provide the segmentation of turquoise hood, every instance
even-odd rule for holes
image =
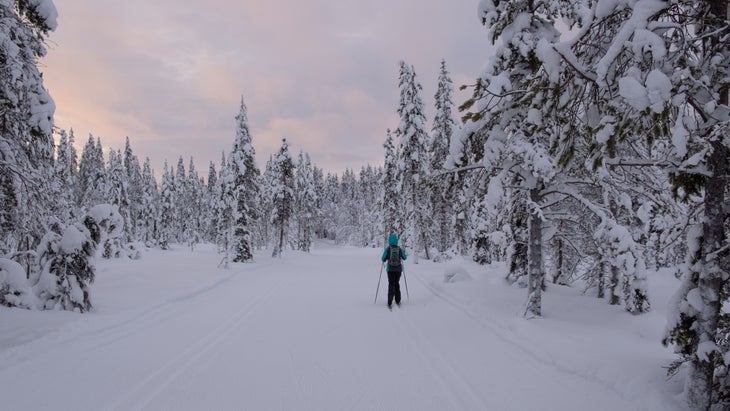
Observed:
[[[388,241],[389,245],[393,246],[397,246],[398,244],[398,238],[396,234],[395,233],[391,233],[388,239]]]

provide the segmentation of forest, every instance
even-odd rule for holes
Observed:
[[[335,175],[317,167],[308,153],[290,153],[287,139],[259,170],[243,97],[229,148],[222,148],[221,161],[202,175],[186,157],[164,167],[158,182],[148,160],[140,161],[128,139],[124,149],[104,149],[101,140],[90,135],[79,156],[73,131],[53,128],[54,102],[44,86],[38,60],[46,54],[45,40],[57,25],[45,1],[0,1],[0,131],[0,304],[10,307],[90,311],[95,258],[140,258],[142,249],[215,243],[221,255],[221,268],[253,259],[253,250],[268,249],[275,258],[290,249],[309,251],[316,238],[363,247],[381,247],[390,232],[398,233],[404,246],[416,257],[440,262],[464,255],[483,265],[505,260],[510,270],[506,280],[526,290],[524,317],[542,316],[542,292],[550,292],[550,284],[574,285],[612,305],[622,305],[630,316],[650,311],[652,299],[646,288],[646,271],[671,266],[682,281],[669,316],[664,343],[676,348],[677,358],[668,373],[687,367],[685,390],[690,407],[701,411],[730,405],[730,321],[726,304],[730,295],[730,273],[728,147],[730,143],[730,7],[727,0],[613,0],[536,0],[480,1],[479,14],[497,51],[486,69],[468,86],[472,97],[463,102],[453,103],[454,87],[444,60],[439,68],[434,119],[426,119],[422,90],[413,66],[401,61],[398,76],[400,123],[383,132],[383,163]]]

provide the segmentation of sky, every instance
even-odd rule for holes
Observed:
[[[490,43],[477,15],[478,0],[277,0],[122,0],[53,0],[59,14],[58,29],[48,37],[48,54],[40,63],[45,85],[56,103],[55,123],[58,128],[74,130],[79,155],[90,134],[100,138],[105,149],[123,149],[125,138],[129,137],[133,151],[142,159],[149,157],[159,179],[165,159],[174,166],[182,155],[186,166],[192,156],[199,174],[206,176],[211,160],[218,166],[223,151],[229,152],[235,136],[235,117],[244,98],[259,169],[280,146],[282,138],[287,138],[293,158],[302,150],[310,154],[314,164],[328,172],[341,173],[347,168],[358,170],[365,165],[381,166],[386,130],[398,127],[398,70],[401,59],[412,65],[423,88],[422,96],[429,121],[432,117],[440,61],[444,58],[456,90],[455,105],[465,101],[468,92],[457,91],[461,84],[472,84],[490,57]]]

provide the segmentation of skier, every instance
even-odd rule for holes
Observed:
[[[392,310],[392,303],[394,298],[396,303],[400,308],[401,296],[400,287],[399,283],[401,275],[403,269],[402,264],[402,260],[406,260],[407,256],[404,250],[398,246],[398,236],[393,232],[388,239],[389,246],[385,248],[381,259],[383,262],[387,262],[387,270],[389,286],[388,289],[388,308]]]

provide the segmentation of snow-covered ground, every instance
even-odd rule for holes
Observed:
[[[95,310],[90,313],[36,312],[0,307],[0,409],[9,410],[235,410],[684,410],[678,379],[666,381],[665,368],[675,356],[661,344],[667,300],[678,284],[669,271],[649,277],[653,312],[635,317],[575,289],[551,285],[543,300],[543,319],[527,320],[521,316],[526,291],[505,285],[503,265],[481,267],[467,261],[406,263],[406,275],[410,296],[401,309],[386,310],[387,277],[384,273],[377,305],[373,305],[382,250],[319,245],[309,254],[287,251],[280,260],[258,253],[255,263],[233,264],[230,270],[217,269],[220,258],[209,245],[195,250],[147,251],[142,260],[98,261],[97,280],[92,287]],[[443,282],[446,276],[458,272],[454,282]]]

